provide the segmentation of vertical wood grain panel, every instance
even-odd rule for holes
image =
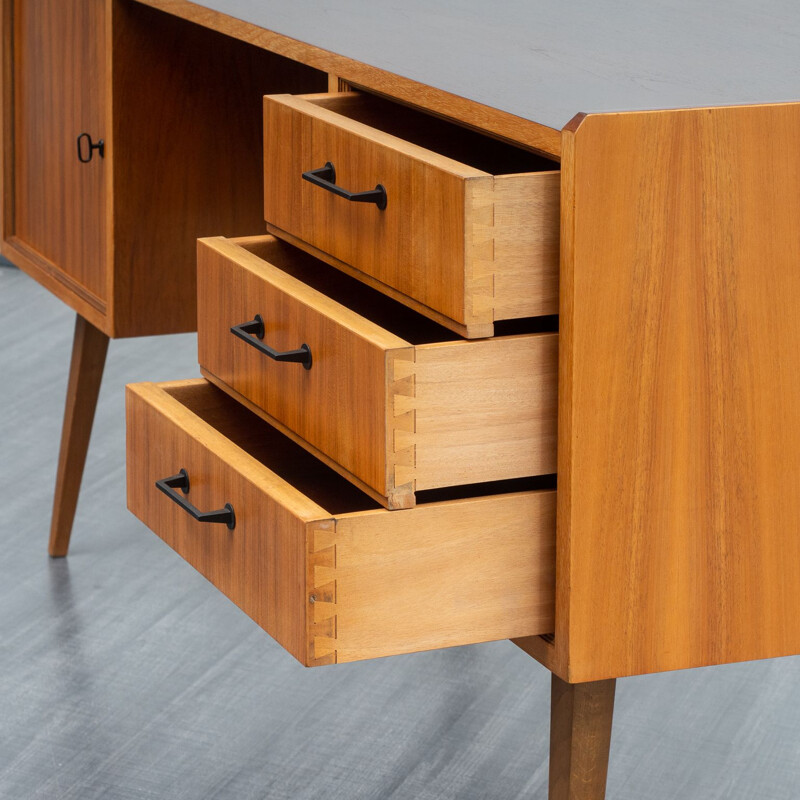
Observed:
[[[106,104],[106,0],[16,0],[13,5],[14,23],[14,205],[13,232],[23,244],[64,273],[82,290],[101,303],[107,298],[105,178],[110,164],[96,153],[89,164],[78,162],[76,144],[79,133],[88,132],[94,141],[108,137],[105,114]]]
[[[800,493],[796,490],[800,468],[800,227],[800,148],[800,104],[587,116],[565,133],[564,205],[568,205],[562,273],[561,425],[559,447],[559,570],[557,649],[570,680],[577,681],[800,653]]]
[[[203,236],[252,235],[264,230],[263,201],[262,95],[278,91],[294,92],[323,90],[327,85],[327,75],[274,54],[126,0],[114,4],[114,134],[116,158],[114,164],[116,247],[114,302],[115,334],[121,336],[192,331],[196,325],[196,239]]]
[[[560,204],[560,172],[544,172],[530,175],[501,175],[494,178],[494,318],[498,320],[558,313],[559,218]]]

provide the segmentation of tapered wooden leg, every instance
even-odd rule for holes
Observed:
[[[550,753],[549,800],[604,800],[607,774],[616,680],[609,680],[569,685],[553,674],[551,690],[551,728]]]
[[[109,338],[79,315],[76,320],[56,483],[49,546],[49,554],[54,557],[61,557],[67,554],[78,497],[108,346]]]

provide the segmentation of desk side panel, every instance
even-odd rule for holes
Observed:
[[[570,681],[582,681],[800,653],[800,264],[800,104],[772,105],[586,116],[565,132],[564,151],[572,161],[564,171],[565,239],[562,264],[558,532],[557,666]]]

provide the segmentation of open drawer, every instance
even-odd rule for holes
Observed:
[[[306,666],[328,664],[463,644],[552,632],[554,605],[555,491],[530,488],[496,495],[442,500],[404,511],[388,512],[323,464],[203,379],[175,383],[130,385],[127,390],[128,467],[128,508]],[[201,511],[211,518],[196,520]]]
[[[517,332],[485,340],[465,340],[427,318],[282,241],[268,236],[241,240],[203,239],[198,244],[198,344],[200,364],[204,375],[263,416],[389,508],[412,508],[417,492],[444,487],[556,473],[558,333],[553,332]],[[504,324],[520,331],[530,331],[553,319],[541,318]],[[298,358],[302,362],[283,361],[278,358]]]
[[[344,93],[300,96],[281,95],[265,97],[265,216],[269,231],[303,247],[469,338],[493,335],[493,321],[558,313],[560,175],[557,164],[534,154],[450,123],[369,95]]]

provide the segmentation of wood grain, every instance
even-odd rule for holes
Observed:
[[[106,302],[84,286],[81,282],[40,253],[30,244],[16,235],[16,159],[15,138],[17,123],[15,96],[17,79],[15,68],[16,59],[14,14],[15,0],[1,0],[0,9],[2,16],[2,167],[0,174],[2,181],[2,236],[0,240],[0,249],[3,255],[34,278],[96,328],[107,332],[108,326]],[[110,170],[104,169],[106,192]],[[57,52],[67,46],[60,41]],[[111,242],[110,237],[106,237],[107,249]],[[50,78],[58,83],[59,77]],[[107,62],[109,51],[105,47]],[[111,227],[106,214],[107,226]],[[105,13],[107,23],[110,17]],[[106,117],[109,109],[106,103]]]
[[[407,474],[416,490],[552,473],[556,472],[556,446],[558,333],[501,337],[482,341],[440,343],[416,346],[414,362],[407,372],[414,386],[414,397],[401,406],[413,419],[412,430],[395,434],[407,446],[414,446],[416,456],[413,470]]]
[[[385,496],[380,494],[362,481],[325,453],[312,445],[274,417],[205,368],[201,366],[200,373],[209,383],[215,386],[253,414],[263,420],[293,442],[299,445],[312,456],[346,479],[357,489],[367,495],[378,505],[389,507],[408,508],[414,505],[413,497],[402,505],[390,507]]]
[[[299,660],[306,660],[306,634],[304,578],[305,522],[327,517],[325,511],[236,446],[165,391],[148,384],[128,388],[128,506],[138,517]],[[231,502],[236,514],[236,528],[230,532],[225,525],[199,524],[155,488],[155,481],[177,473],[184,467],[190,476],[190,501],[199,508],[220,508]]]
[[[77,314],[68,384],[52,514],[49,547],[49,554],[54,557],[62,557],[67,555],[78,498],[105,362],[109,339],[106,335]]]
[[[417,490],[555,473],[556,435],[558,334],[553,333],[510,336],[481,341],[453,341],[450,333],[270,236],[242,240],[206,239],[199,245],[199,360],[213,381],[247,399],[291,432],[304,446],[333,460],[345,474],[384,498],[389,509],[413,506]],[[312,353],[312,369],[273,361],[230,333],[230,327],[254,318],[257,313],[265,320],[265,342],[282,351],[308,344]]]
[[[312,246],[302,239],[267,222],[266,228],[268,233],[313,256],[317,259],[358,280],[364,284],[401,303],[465,338],[482,338],[491,337],[494,333],[494,322],[466,325],[458,322],[404,294],[369,275],[317,248]]]
[[[337,661],[341,662],[454,645],[507,638],[516,630],[549,631],[553,625],[553,560],[554,492],[528,492],[430,504],[403,511],[378,511],[338,517],[335,532],[336,568],[317,578],[336,580]]]
[[[369,510],[369,500],[341,490],[342,479],[313,459],[299,468],[297,447],[203,380],[162,385],[142,384],[128,387],[128,497],[131,510],[304,664],[312,666],[544,632],[553,628],[555,492],[548,491],[519,493],[436,503],[404,511]],[[154,487],[155,480],[176,473],[182,466],[191,475],[190,501],[200,508],[220,507],[230,501],[236,512],[236,528],[197,523]],[[325,509],[317,501],[338,506]]]
[[[386,494],[384,456],[385,424],[385,362],[387,348],[411,348],[408,343],[336,303],[277,267],[288,257],[287,247],[274,239],[262,258],[224,239],[201,240],[198,250],[199,363],[318,449],[325,452],[381,494]],[[265,321],[265,342],[279,350],[294,350],[306,342],[311,349],[313,362],[309,371],[299,364],[275,362],[229,333],[231,327],[252,319],[259,313]]]
[[[616,680],[609,680],[590,683],[568,684],[554,674],[552,678],[549,791],[548,800],[605,800]]]
[[[5,173],[13,178],[7,187],[14,212],[6,218],[4,237],[15,237],[19,248],[24,250],[50,274],[63,274],[68,280],[58,283],[59,294],[76,288],[81,296],[102,312],[107,301],[106,260],[107,237],[105,180],[110,164],[96,153],[89,164],[80,163],[77,156],[77,137],[85,131],[95,141],[108,137],[105,114],[106,0],[10,0],[13,19],[13,75],[7,69],[5,78],[13,87],[13,127],[4,154],[14,165]],[[48,270],[48,265],[57,265],[58,271]]]
[[[115,337],[189,331],[196,327],[195,241],[200,235],[247,234],[262,230],[262,95],[277,91],[321,91],[328,85],[325,73],[127,0],[45,0],[4,0],[4,111],[4,166],[3,253],[104,332]],[[84,130],[105,141],[105,160],[96,155],[88,165],[77,162],[76,137]]]
[[[2,49],[0,56],[0,90],[2,94],[2,105],[0,105],[0,154],[2,161],[0,168],[0,246],[13,231],[14,223],[14,204],[13,197],[14,175],[14,161],[13,157],[15,116],[14,111],[14,25],[13,0],[1,0],[0,5],[0,45]]]
[[[498,145],[490,140],[473,142],[474,134],[450,125],[445,133],[437,129],[443,124],[364,95],[265,98],[265,219],[274,226],[343,261],[417,303],[467,327],[477,326],[481,332],[502,314],[509,318],[556,312],[558,188],[558,174],[525,152]],[[302,172],[324,166],[327,161],[334,163],[338,184],[357,192],[382,184],[388,193],[387,208],[381,212],[374,204],[350,203],[301,179]],[[487,169],[522,174],[504,174],[495,191],[495,177]],[[495,283],[500,284],[500,305],[495,302]],[[471,158],[478,167],[452,157]],[[471,136],[468,148],[458,139]]]
[[[800,433],[795,416],[800,403],[800,327],[797,265],[800,261],[800,153],[795,145],[800,118],[800,104],[586,116],[565,133],[563,173],[559,466],[558,614],[555,642],[559,674],[573,682],[800,653],[800,544],[794,534],[800,524],[800,502],[795,477],[800,471]]]
[[[558,312],[558,280],[560,213],[560,172],[546,172],[538,175],[536,181],[521,180],[515,175],[498,175],[493,180],[493,229],[490,236],[493,243],[492,269],[494,287],[493,308],[494,319],[498,320],[550,314]]]
[[[196,325],[196,239],[202,236],[251,234],[262,230],[262,95],[277,91],[320,91],[327,87],[327,75],[267,51],[126,0],[114,4],[114,73],[113,96],[114,128],[114,213],[116,224],[115,277],[113,302],[114,332],[117,337],[194,330]]]
[[[265,28],[204,7],[188,0],[137,0],[137,2],[162,9],[172,15],[188,20],[326,72],[334,74],[351,85],[364,87],[443,117],[457,119],[469,126],[498,138],[516,142],[556,158],[560,154],[561,138],[558,130],[518,116],[437,87],[430,82],[423,83],[403,77],[391,71],[381,69],[280,34]]]

